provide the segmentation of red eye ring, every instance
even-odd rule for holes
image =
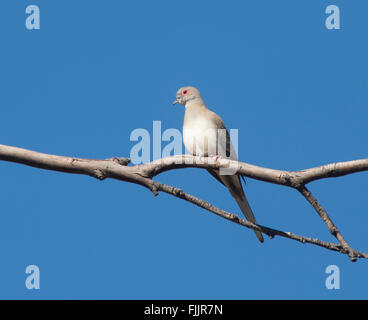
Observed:
[[[188,90],[184,90],[182,93],[182,95],[186,95],[188,92]]]

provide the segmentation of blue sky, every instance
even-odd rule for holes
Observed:
[[[239,129],[239,159],[253,164],[277,169],[296,170],[338,161],[367,158],[368,76],[367,1],[310,1],[304,0],[258,1],[42,1],[4,0],[2,4],[0,66],[0,143],[55,154],[88,158],[126,157],[135,143],[129,140],[130,132],[139,127],[152,132],[153,120],[162,121],[162,130],[172,128],[181,129],[185,108],[171,106],[177,89],[185,85],[197,86],[210,109],[221,115],[228,128]],[[316,247],[278,238],[259,244],[252,231],[226,221],[190,204],[165,194],[155,197],[143,187],[111,180],[98,181],[89,177],[45,171],[1,161],[0,264],[1,275],[0,298],[39,299],[367,299],[367,261],[350,262],[346,256]],[[297,192],[291,189],[248,179],[245,191],[260,224],[328,241],[334,240],[315,212]],[[359,250],[368,251],[366,236],[368,173],[311,183],[309,187],[325,208],[351,245]],[[230,212],[241,213],[231,195],[205,171],[198,169],[182,169],[161,174],[157,180],[180,188]],[[30,31],[25,28],[25,7],[30,4],[38,5],[41,12],[41,29]],[[339,5],[341,13],[341,30],[327,30],[325,8],[331,4]],[[40,268],[41,290],[27,290],[25,268],[33,263]],[[337,265],[340,269],[340,290],[326,290],[327,265]]]

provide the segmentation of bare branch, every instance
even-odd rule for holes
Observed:
[[[43,169],[91,176],[101,180],[110,178],[142,185],[150,190],[156,195],[161,191],[192,203],[230,221],[251,229],[260,231],[272,237],[278,236],[294,240],[303,243],[308,243],[342,253],[347,254],[353,262],[358,258],[368,258],[368,254],[352,249],[346,241],[327,213],[317,200],[305,186],[307,183],[324,178],[337,177],[368,170],[368,159],[364,159],[331,164],[299,171],[284,171],[265,168],[241,162],[233,161],[226,159],[197,157],[189,155],[181,155],[168,157],[140,165],[128,166],[130,159],[126,158],[114,158],[102,160],[88,159],[51,155],[4,145],[0,145],[0,160],[18,163]],[[236,215],[222,210],[203,200],[186,193],[180,189],[157,182],[151,179],[165,171],[187,167],[204,168],[208,169],[235,168],[237,173],[244,176],[262,181],[291,187],[299,191],[313,207],[327,226],[331,233],[338,240],[338,244],[327,242],[282,231],[255,224],[240,218]]]
[[[175,169],[188,167],[220,169],[221,168],[237,168],[237,173],[247,177],[262,181],[286,186],[295,187],[304,185],[310,182],[326,178],[343,176],[349,174],[356,173],[364,171],[368,171],[368,158],[366,159],[335,163],[298,171],[292,171],[278,170],[261,167],[238,161],[234,161],[226,159],[212,159],[212,161],[206,161],[211,158],[198,157],[189,155],[176,155],[144,164],[141,169],[148,177],[153,177],[163,172]]]
[[[294,240],[303,243],[307,243],[319,246],[330,250],[337,251],[344,254],[348,253],[348,249],[340,244],[336,244],[328,242],[325,242],[315,238],[311,238],[294,234],[294,233],[282,231],[270,228],[257,224],[251,222],[241,218],[237,215],[220,209],[205,201],[196,197],[186,193],[181,189],[170,186],[160,183],[154,182],[158,185],[158,190],[172,195],[181,199],[183,199],[198,206],[215,214],[225,219],[251,229],[260,231],[266,234],[272,238],[278,236]],[[367,254],[353,250],[355,257],[364,258],[368,258],[368,254]]]
[[[330,232],[339,242],[341,246],[348,255],[352,261],[356,261],[358,255],[355,250],[353,250],[344,238],[341,233],[335,225],[325,210],[322,206],[309,190],[305,186],[301,186],[298,190],[313,207],[324,222],[327,226]]]

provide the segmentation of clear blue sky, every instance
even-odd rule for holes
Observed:
[[[259,1],[38,1],[2,1],[0,67],[0,143],[54,154],[91,158],[127,157],[134,143],[129,140],[130,133],[138,127],[152,131],[152,121],[161,120],[163,129],[182,127],[184,108],[171,106],[177,89],[187,84],[198,87],[208,107],[220,115],[228,127],[239,129],[239,158],[243,161],[266,167],[291,170],[307,168],[327,163],[367,157],[368,80],[367,1],[311,1],[307,0]],[[268,299],[301,298],[332,299],[368,298],[367,261],[350,262],[346,256],[316,247],[278,238],[260,244],[252,232],[183,201],[164,194],[155,197],[143,187],[111,180],[98,181],[89,177],[45,171],[16,164],[0,162],[1,209],[0,214],[1,298],[37,299],[41,298],[98,299]],[[330,241],[334,240],[317,215],[304,199],[294,190],[249,179],[245,190],[260,224]],[[310,187],[352,246],[363,251],[368,251],[366,232],[368,224],[368,172],[312,183]],[[158,177],[158,181],[177,186],[226,210],[241,214],[227,190],[201,169],[185,169],[168,172]],[[36,3],[41,9],[41,30],[28,31],[25,27],[25,7]],[[341,12],[341,30],[327,30],[325,8],[331,4],[339,5]],[[25,268],[32,264],[39,266],[41,274],[41,290],[27,290]],[[340,267],[340,290],[327,290],[325,268],[332,264]]]

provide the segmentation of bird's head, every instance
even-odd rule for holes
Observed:
[[[202,100],[199,92],[196,88],[187,86],[189,87],[184,87],[179,89],[177,92],[175,102],[174,100],[173,105],[177,104],[178,103],[184,105],[190,101],[195,100],[199,100],[197,101],[202,102]]]

